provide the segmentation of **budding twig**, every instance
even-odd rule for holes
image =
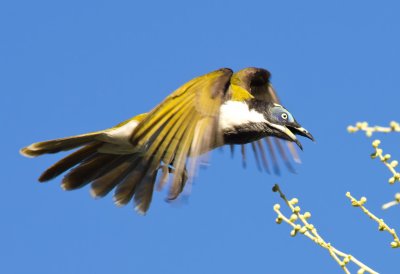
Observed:
[[[360,274],[367,272],[373,274],[379,273],[362,263],[350,254],[347,254],[333,247],[330,243],[325,241],[318,233],[316,229],[313,224],[309,223],[308,220],[311,216],[310,212],[301,213],[301,209],[298,205],[297,207],[298,201],[297,197],[290,200],[289,201],[281,190],[278,184],[274,184],[273,191],[279,193],[281,198],[285,201],[286,204],[290,209],[292,213],[290,217],[286,217],[280,210],[280,204],[275,204],[273,208],[277,215],[276,223],[280,224],[283,221],[288,224],[293,228],[290,233],[291,236],[296,236],[299,232],[307,237],[320,246],[328,250],[331,257],[336,261],[346,274],[350,273],[347,267],[348,262],[352,262],[361,268],[356,272]],[[301,224],[295,222],[300,220]]]
[[[371,137],[374,132],[381,132],[385,133],[396,132],[400,132],[400,124],[392,120],[389,127],[384,127],[378,126],[370,127],[367,122],[359,122],[354,126],[348,126],[347,130],[352,133],[359,131],[364,131],[368,137]],[[386,165],[393,175],[389,180],[389,184],[393,184],[397,181],[400,181],[400,174],[394,168],[399,164],[396,160],[389,162],[391,155],[389,154],[383,154],[383,150],[379,148],[381,140],[375,140],[372,144],[375,150],[375,152],[371,154],[371,158],[378,158]],[[382,209],[387,209],[393,206],[400,204],[400,193],[395,193],[395,199],[382,205]]]
[[[355,126],[348,126],[347,130],[349,131],[347,132],[353,133],[359,131],[364,131],[366,135],[366,136],[370,137],[372,136],[374,132],[380,132],[385,133],[396,132],[400,132],[400,124],[394,121],[391,121],[389,127],[375,126],[369,126],[367,122],[357,122]]]
[[[391,247],[394,248],[399,248],[400,246],[400,241],[395,231],[395,229],[391,228],[385,223],[383,219],[380,219],[368,210],[364,205],[366,203],[367,199],[363,197],[359,200],[356,199],[352,196],[351,196],[350,192],[347,192],[346,195],[350,200],[353,207],[360,207],[363,212],[370,218],[376,222],[378,223],[379,227],[378,226],[379,231],[387,231],[392,235],[394,240],[391,243]]]
[[[393,184],[397,181],[400,181],[400,173],[398,173],[395,169],[398,165],[398,161],[396,160],[389,162],[391,155],[389,154],[383,154],[383,151],[379,146],[381,142],[380,140],[377,140],[373,141],[372,145],[375,150],[375,152],[371,154],[371,158],[373,159],[378,158],[386,165],[393,175],[389,180],[389,184]]]

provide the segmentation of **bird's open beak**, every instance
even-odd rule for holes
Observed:
[[[284,133],[287,138],[285,138],[297,144],[300,149],[303,150],[303,148],[300,142],[292,131],[287,127],[283,125],[271,124],[271,126],[275,127],[277,129],[283,133]]]
[[[312,135],[309,131],[302,127],[290,127],[291,131],[295,134],[303,136],[313,141],[315,141],[313,136]]]
[[[285,134],[286,138],[285,139],[289,140],[297,144],[300,149],[303,150],[302,144],[300,142],[295,135],[300,135],[305,137],[313,141],[314,141],[314,137],[304,128],[300,126],[289,126],[287,127],[283,125],[271,124],[269,124],[273,127],[274,127],[280,131]]]

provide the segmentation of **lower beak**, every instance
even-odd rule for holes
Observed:
[[[290,140],[297,144],[300,149],[303,150],[302,144],[300,142],[293,133],[290,129],[285,126],[283,126],[281,130],[285,133],[289,140]]]
[[[298,147],[302,150],[303,150],[303,148],[300,142],[295,135],[296,134],[298,134],[306,137],[312,140],[314,140],[311,134],[303,128],[301,127],[296,128],[294,127],[290,127],[290,129],[287,127],[283,125],[277,125],[271,124],[272,127],[274,127],[279,130],[286,135],[286,138],[285,139],[289,140],[297,144]]]
[[[303,149],[303,148],[299,140],[297,139],[294,140],[294,141],[298,146],[302,151]]]

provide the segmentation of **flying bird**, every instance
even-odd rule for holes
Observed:
[[[290,162],[282,144],[286,142],[293,157],[297,159],[294,143],[302,149],[302,145],[295,135],[300,135],[313,140],[312,135],[296,121],[292,114],[282,106],[270,82],[270,72],[264,69],[251,67],[233,73],[230,68],[223,68],[193,79],[184,84],[167,97],[157,106],[149,112],[138,115],[111,128],[94,132],[69,137],[34,143],[20,150],[21,154],[28,157],[77,149],[73,152],[50,167],[39,177],[39,182],[46,182],[67,171],[60,186],[66,190],[78,189],[90,183],[93,197],[103,197],[115,188],[114,198],[116,205],[126,205],[133,199],[137,211],[142,214],[146,213],[150,205],[156,180],[160,189],[169,182],[169,190],[168,199],[172,200],[178,197],[187,182],[194,174],[196,167],[201,156],[214,149],[226,145],[241,145],[243,157],[245,157],[244,144],[250,143],[258,162],[260,157],[265,168],[269,169],[268,162],[262,140],[264,138],[276,173],[278,169],[275,147],[290,169]]]

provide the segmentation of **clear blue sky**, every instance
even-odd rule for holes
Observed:
[[[394,119],[399,120],[400,22],[398,1],[269,1],[202,1],[17,1],[3,1],[0,5],[0,123],[2,128],[0,258],[0,273],[169,273],[342,273],[326,251],[303,237],[290,238],[288,225],[276,225],[272,205],[281,200],[270,189],[278,181],[287,195],[299,197],[302,208],[312,211],[312,221],[326,239],[382,273],[398,273],[398,251],[390,248],[391,235],[377,231],[377,226],[349,204],[344,192],[368,196],[368,207],[400,231],[399,207],[382,212],[379,205],[391,199],[400,186],[388,186],[389,172],[378,161],[369,159],[371,140],[361,134],[349,135],[345,127],[359,120],[367,120],[374,124],[385,124]],[[250,66],[265,67],[272,72],[272,81],[284,104],[301,123],[315,135],[316,143],[303,139],[302,165],[297,166],[298,175],[285,172],[280,178],[258,172],[253,162],[243,171],[239,157],[231,159],[227,150],[213,153],[210,168],[201,171],[187,204],[170,205],[164,201],[165,193],[157,193],[148,215],[144,217],[135,214],[132,205],[117,209],[110,198],[92,200],[87,188],[72,192],[63,192],[59,186],[60,178],[46,184],[37,183],[38,174],[62,156],[57,154],[30,160],[19,155],[18,149],[33,142],[107,128],[136,114],[148,111],[174,89],[191,78],[221,67],[239,69]],[[382,136],[382,147],[399,160],[400,135]]]

